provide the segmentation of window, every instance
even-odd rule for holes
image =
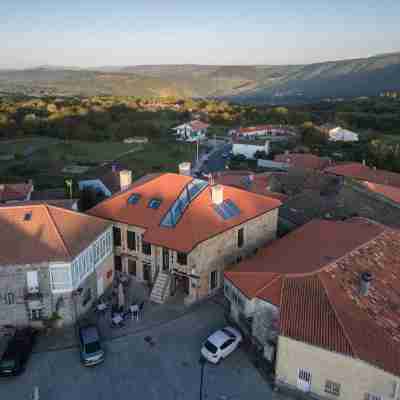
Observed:
[[[151,244],[143,240],[143,234],[142,237],[142,253],[146,255],[151,255]]]
[[[27,271],[27,280],[28,292],[31,293],[37,293],[39,290],[38,276],[38,272],[36,271]]]
[[[136,276],[137,270],[136,264],[136,260],[128,259],[128,273],[133,276]]]
[[[121,256],[114,256],[114,266],[116,271],[122,271],[122,261]]]
[[[31,310],[30,311],[30,318],[32,321],[41,320],[42,318],[42,309],[33,309]]]
[[[116,227],[113,227],[114,247],[115,246],[121,246],[121,232],[120,228]]]
[[[329,380],[326,380],[325,387],[325,392],[332,395],[339,396],[340,394],[340,384]]]
[[[4,300],[7,305],[11,305],[15,303],[15,298],[14,293],[10,292],[7,292],[4,297]]]
[[[310,371],[303,369],[299,369],[298,372],[297,385],[299,389],[304,391],[306,392],[310,391],[311,386],[311,382],[312,376]]]
[[[212,271],[210,275],[210,289],[213,290],[218,286],[218,271]]]
[[[235,340],[236,339],[228,339],[227,341],[223,343],[220,347],[221,350],[223,350],[230,346]]]
[[[132,204],[131,205],[137,204],[140,199],[141,195],[137,193],[135,193],[131,195],[128,199],[128,204]]]
[[[178,252],[177,255],[177,260],[180,265],[187,265],[187,255],[186,253]]]
[[[238,231],[238,235],[237,239],[238,247],[241,248],[243,246],[244,242],[244,228],[240,228]]]
[[[158,209],[160,207],[162,200],[160,199],[154,198],[150,200],[148,204],[148,207],[154,209]]]
[[[129,231],[127,233],[127,245],[129,250],[136,250],[136,236],[135,232]]]
[[[383,396],[379,396],[375,394],[369,393],[365,393],[364,400],[383,400]]]
[[[90,302],[92,297],[92,293],[91,288],[87,288],[87,289],[84,295],[82,305],[85,306]]]

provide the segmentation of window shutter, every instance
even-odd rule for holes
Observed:
[[[27,271],[27,281],[28,291],[31,293],[37,293],[39,290],[38,276],[38,272],[36,271]]]

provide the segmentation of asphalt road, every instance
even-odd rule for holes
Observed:
[[[98,400],[140,399],[159,400],[199,400],[200,368],[199,359],[201,342],[216,329],[225,325],[221,306],[209,303],[175,321],[170,322],[149,331],[135,335],[127,336],[105,343],[106,359],[102,365],[90,368],[81,366],[77,349],[34,354],[28,364],[26,373],[16,378],[0,378],[0,399],[17,400],[29,399],[35,384],[40,387],[40,400],[69,400],[73,399]],[[241,348],[236,352],[216,366],[206,364],[204,374],[204,384],[203,399],[212,400],[267,400],[271,399],[271,389],[251,363]],[[153,344],[149,344],[149,336]]]
[[[218,150],[212,153],[207,161],[203,166],[202,169],[206,174],[211,172],[214,173],[220,171],[224,171],[228,159],[224,159],[222,156],[223,153],[228,153],[232,150],[232,145],[230,144],[224,144],[220,146],[219,146]]]

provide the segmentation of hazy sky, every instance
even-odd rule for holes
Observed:
[[[307,63],[337,59],[361,57],[400,50],[400,0],[224,0],[5,0],[0,0],[0,68],[21,68],[40,65],[92,66],[151,64],[284,64]]]

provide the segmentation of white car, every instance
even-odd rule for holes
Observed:
[[[236,329],[232,327],[226,327],[217,331],[210,336],[208,338],[203,345],[201,352],[202,356],[210,362],[214,364],[218,363],[221,359],[225,358],[235,350],[239,345],[242,341],[242,336],[240,332]]]

